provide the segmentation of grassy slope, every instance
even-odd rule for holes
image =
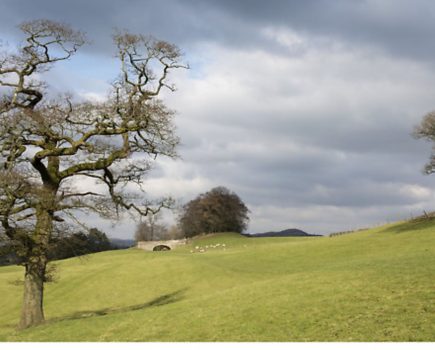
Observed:
[[[22,287],[9,283],[21,278],[22,270],[17,267],[0,267],[0,340],[17,341],[287,341],[435,341],[435,221],[418,224],[412,223],[397,224],[332,238],[269,238],[253,239],[227,234],[197,240],[193,245],[226,243],[227,249],[218,248],[202,253],[190,254],[190,247],[167,252],[146,253],[135,249],[95,254],[86,259],[69,259],[58,263],[60,282],[47,285],[46,300],[47,324],[18,333],[13,328],[18,320]]]

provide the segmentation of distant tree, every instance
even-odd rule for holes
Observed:
[[[199,234],[207,231],[204,215],[206,211],[202,205],[201,198],[202,195],[199,195],[198,197],[192,200],[183,206],[180,213],[178,220],[179,220],[179,225],[185,237],[192,237]]]
[[[185,238],[184,233],[179,225],[172,225],[166,230],[166,234],[165,237],[170,240],[177,240]]]
[[[249,210],[238,195],[224,187],[217,187],[204,194],[201,194],[196,198],[186,204],[182,209],[179,219],[180,226],[186,237],[191,237],[203,233],[226,232],[242,232],[246,229],[249,219],[248,214]]]
[[[10,265],[19,263],[13,242],[12,242],[6,237],[0,233],[0,266]]]
[[[140,222],[137,226],[135,234],[135,239],[138,243],[138,241],[156,241],[166,239],[166,232],[167,230],[165,225],[161,223],[161,216],[158,214],[150,214],[146,216],[144,221]]]
[[[50,240],[49,250],[47,254],[49,260],[56,260],[65,259],[77,256],[80,256],[91,253],[88,246],[88,236],[83,232],[75,232],[67,235],[61,233],[57,235],[53,235]]]
[[[422,138],[432,142],[433,143],[432,152],[429,162],[425,166],[424,170],[426,174],[430,174],[435,173],[435,111],[429,113],[424,116],[421,123],[415,129],[413,135],[417,138]]]
[[[90,252],[98,252],[105,251],[111,249],[111,245],[109,240],[106,234],[103,232],[96,228],[91,228],[87,237],[87,245]]]
[[[15,49],[5,48],[0,52],[0,219],[1,234],[11,242],[25,269],[23,305],[19,327],[26,328],[44,322],[43,304],[44,286],[51,239],[58,225],[63,222],[72,225],[79,220],[78,211],[92,212],[115,219],[121,210],[142,216],[170,204],[166,199],[158,203],[145,202],[131,187],[141,184],[150,167],[151,162],[158,156],[175,157],[178,142],[173,123],[173,113],[159,98],[165,88],[174,92],[174,86],[168,82],[169,72],[182,67],[180,50],[174,45],[148,36],[119,32],[113,37],[121,72],[111,86],[107,99],[101,102],[84,102],[65,95],[55,96],[47,92],[47,85],[41,80],[42,74],[59,62],[70,59],[86,41],[84,34],[64,24],[48,20],[36,20],[23,23],[20,27],[25,37],[22,45]],[[96,182],[92,189],[82,191],[78,185],[81,178]]]

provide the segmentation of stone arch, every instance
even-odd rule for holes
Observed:
[[[160,244],[160,245],[155,246],[153,249],[153,251],[167,251],[172,249],[167,245]]]

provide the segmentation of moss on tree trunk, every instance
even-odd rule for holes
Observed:
[[[28,264],[26,268],[24,283],[24,294],[22,310],[19,326],[20,330],[29,327],[40,324],[44,321],[43,300],[44,288],[44,283],[45,265],[42,270],[42,266],[31,266],[34,264]]]
[[[25,266],[24,291],[23,304],[19,328],[22,329],[41,324],[44,320],[43,302],[44,292],[45,273],[48,260],[47,255],[49,240],[53,226],[53,220],[52,216],[48,210],[38,209],[36,216],[36,224],[32,239],[34,245],[30,251],[30,256]]]

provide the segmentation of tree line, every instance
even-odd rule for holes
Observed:
[[[110,250],[118,249],[114,244],[113,246],[105,233],[96,228],[92,228],[86,232],[82,231],[65,235],[61,234],[52,236],[50,240],[50,246],[47,255],[51,261],[64,259],[81,256],[88,254]],[[0,266],[9,265],[21,265],[22,263],[20,254],[16,254],[19,247],[15,245],[13,241],[0,238]]]

